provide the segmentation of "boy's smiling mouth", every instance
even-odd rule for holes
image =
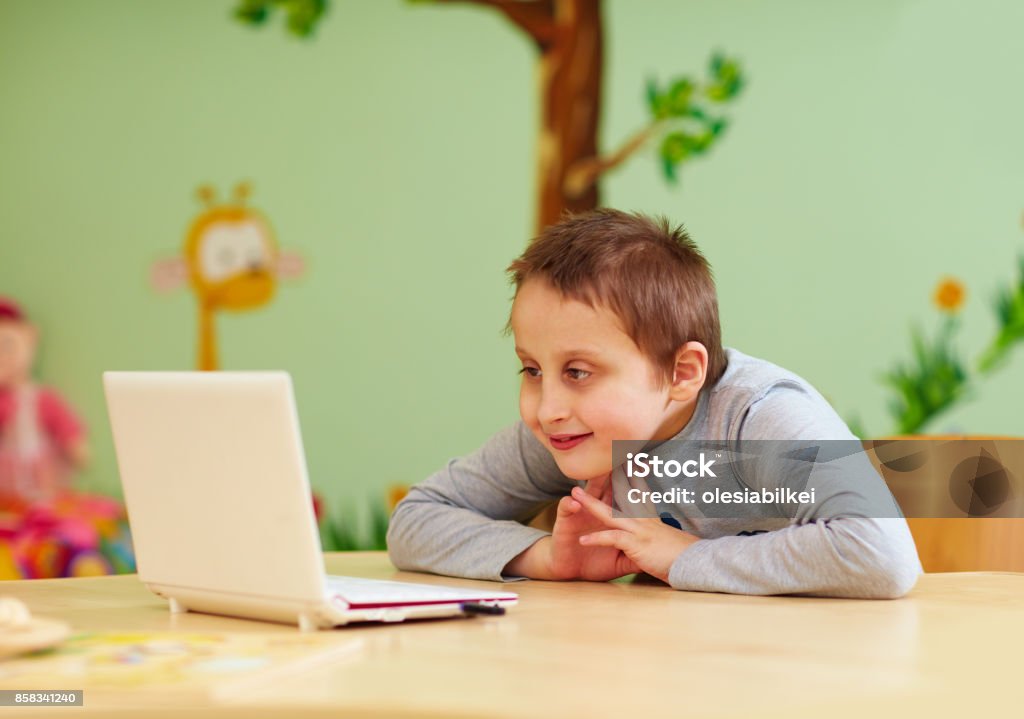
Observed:
[[[549,440],[553,449],[564,450],[571,449],[593,435],[593,433],[587,433],[585,434],[565,434],[549,435]]]

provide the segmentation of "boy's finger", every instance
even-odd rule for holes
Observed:
[[[582,489],[574,488],[571,496],[575,499],[594,516],[608,526],[620,529],[628,529],[628,520],[614,518],[611,506],[606,504],[599,499],[585,493]]]
[[[562,517],[566,517],[576,513],[581,507],[580,503],[571,497],[567,496],[558,501],[556,515]]]
[[[579,540],[582,545],[587,546],[596,546],[613,547],[625,552],[632,545],[633,539],[632,535],[628,532],[616,529],[592,532],[581,536]]]
[[[629,574],[634,574],[643,571],[641,567],[620,550],[620,553],[616,565],[616,571],[619,572],[619,576],[623,576]]]

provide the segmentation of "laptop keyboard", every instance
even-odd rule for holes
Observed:
[[[515,596],[502,592],[485,592],[449,587],[330,575],[325,578],[328,594],[338,595],[351,604],[403,604],[425,602],[462,601],[488,599],[509,598]]]

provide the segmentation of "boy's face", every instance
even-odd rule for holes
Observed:
[[[552,454],[562,473],[575,480],[601,479],[612,470],[612,440],[668,440],[684,426],[692,414],[695,402],[681,403],[671,398],[669,384],[659,382],[659,372],[625,332],[617,316],[606,307],[593,307],[563,296],[543,278],[529,278],[520,286],[513,305],[510,324],[515,338],[516,351],[523,365],[519,408],[525,424]]]

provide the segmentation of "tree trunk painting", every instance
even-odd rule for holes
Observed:
[[[537,232],[560,219],[563,214],[590,210],[600,206],[600,179],[655,139],[660,140],[659,156],[667,181],[677,181],[676,169],[681,163],[706,153],[725,128],[726,120],[709,112],[706,104],[721,104],[737,96],[744,82],[737,63],[717,53],[711,57],[708,81],[702,85],[686,77],[677,77],[663,88],[648,80],[647,97],[651,120],[613,152],[602,157],[597,144],[601,115],[604,54],[602,0],[409,0],[417,4],[472,4],[494,9],[528,36],[538,51],[540,123],[536,153],[536,193],[535,228]],[[239,21],[262,25],[277,7],[287,13],[287,25],[292,34],[310,36],[327,8],[328,0],[240,0],[235,13]]]
[[[559,17],[552,17],[555,24],[552,41],[546,45],[540,43],[539,75],[541,106],[541,121],[537,145],[537,231],[557,221],[565,211],[578,212],[596,208],[600,203],[598,184],[592,181],[581,187],[568,187],[569,170],[578,163],[592,160],[598,155],[597,142],[600,114],[603,62],[602,24],[599,0],[570,0],[558,3]]]
[[[470,3],[496,8],[531,39],[539,53],[540,128],[537,142],[536,191],[536,231],[557,221],[565,211],[576,213],[599,207],[599,188],[594,178],[572,182],[573,172],[583,165],[593,163],[598,156],[597,140],[599,128],[603,66],[602,0],[536,0],[530,3],[511,0],[434,0],[440,3]]]

